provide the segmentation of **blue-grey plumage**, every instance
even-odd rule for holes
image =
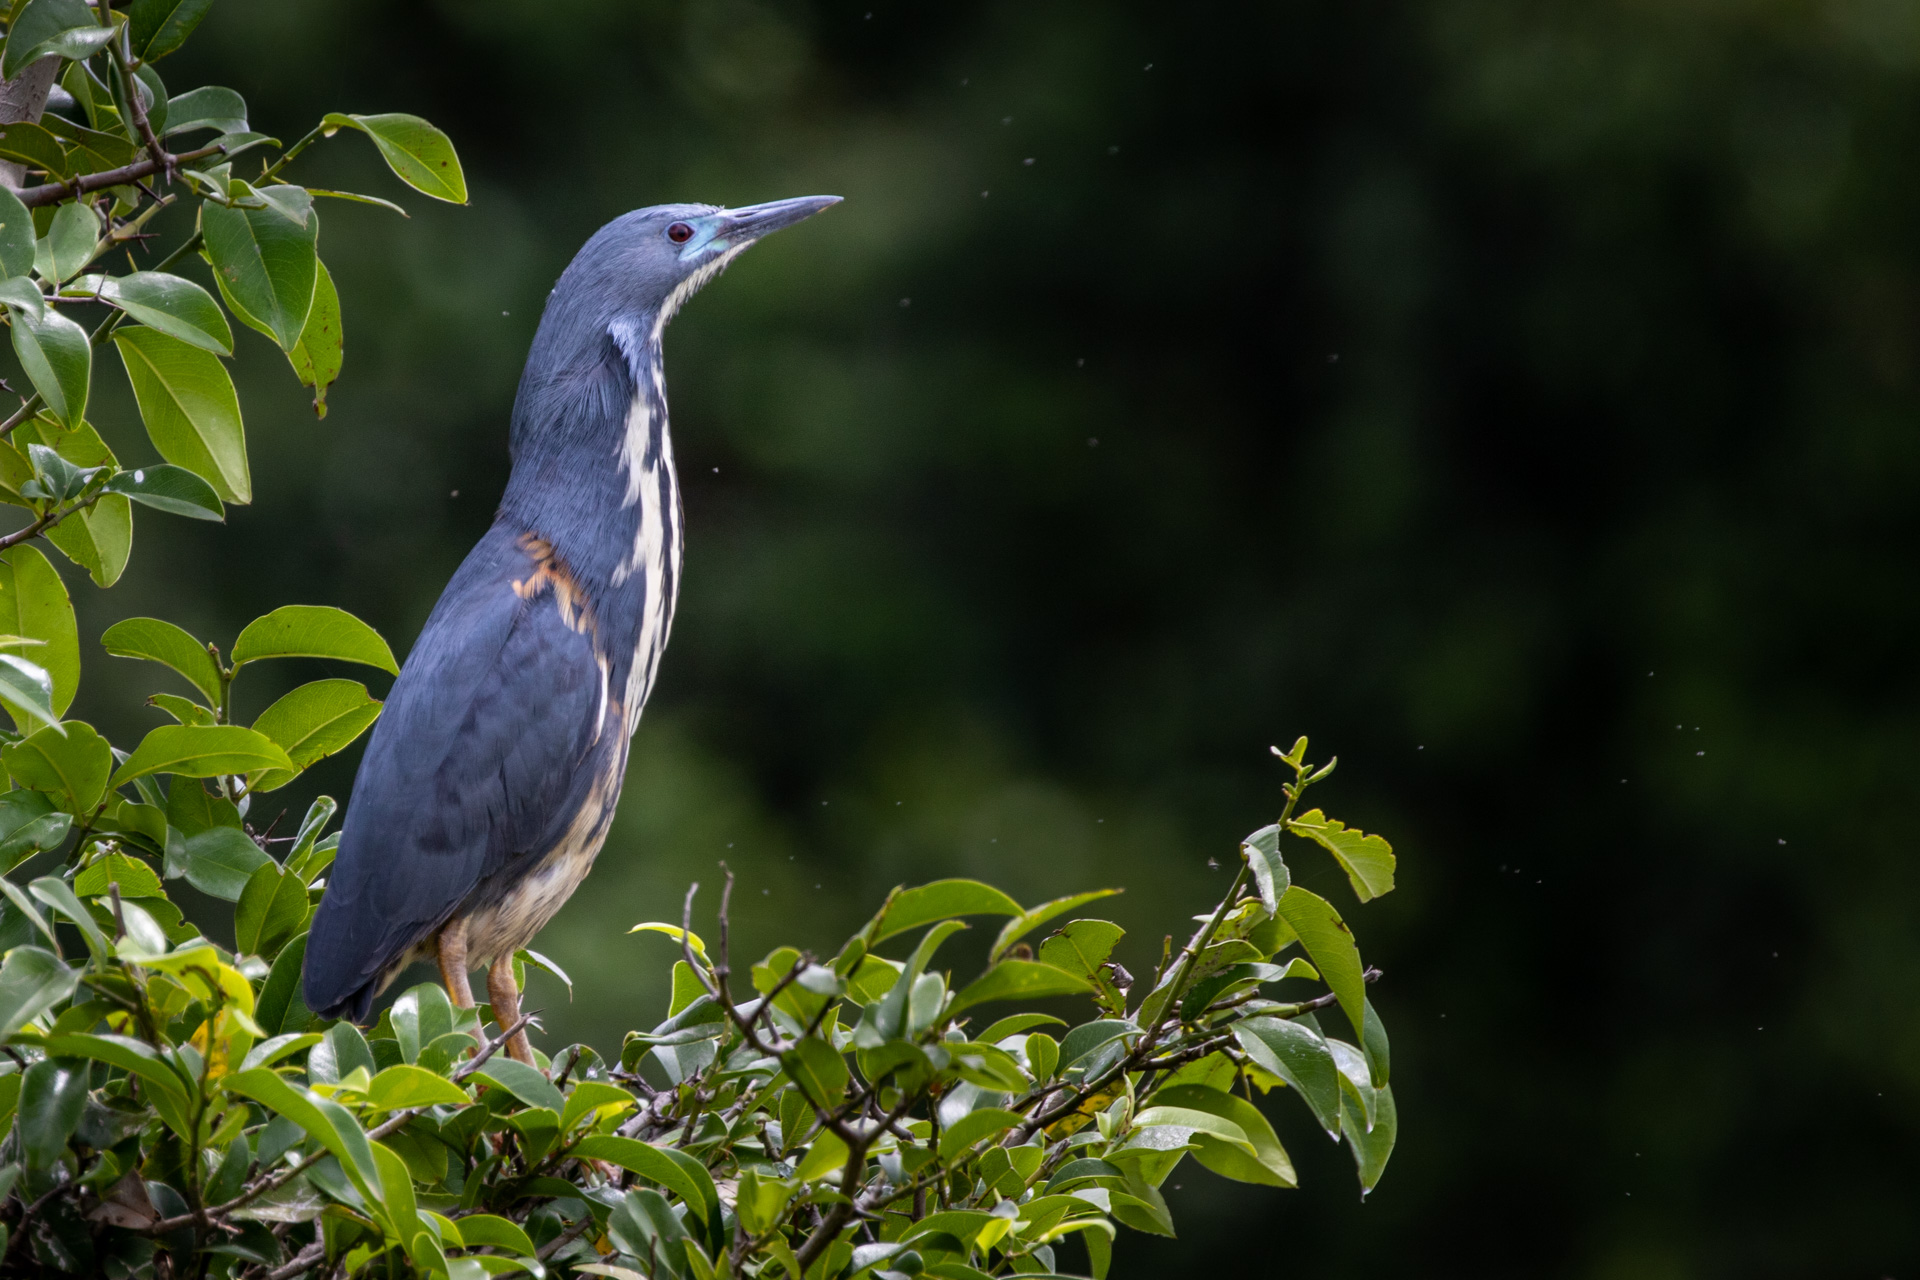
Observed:
[[[365,1020],[378,994],[410,960],[436,954],[455,1000],[468,1004],[467,963],[486,964],[496,1017],[505,1028],[519,1017],[510,960],[557,911],[588,871],[604,839],[621,787],[629,742],[668,640],[680,578],[682,526],[661,359],[663,329],[681,304],[755,240],[837,203],[837,197],[809,197],[738,209],[675,204],[638,210],[604,226],[575,257],[549,297],[520,383],[510,431],[511,474],[493,525],[455,573],[403,666],[362,759],[327,889],[306,946],[303,996],[315,1013]],[[521,1035],[508,1048],[524,1059],[531,1053]]]

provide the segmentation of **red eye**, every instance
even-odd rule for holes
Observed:
[[[666,235],[673,242],[677,244],[684,243],[693,237],[694,229],[690,224],[683,222],[675,222],[667,228]]]

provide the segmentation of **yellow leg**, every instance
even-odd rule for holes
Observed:
[[[459,918],[446,925],[440,932],[437,943],[437,958],[444,985],[455,1008],[462,1009],[473,1008],[475,1003],[469,982],[466,931],[466,919]]]
[[[520,994],[513,975],[513,957],[510,951],[496,959],[488,969],[487,978],[494,1019],[502,1030],[512,1026],[520,1020]],[[507,1041],[506,1051],[510,1058],[532,1065],[534,1061],[529,1040],[523,1028]]]

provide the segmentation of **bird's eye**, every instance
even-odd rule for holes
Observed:
[[[693,237],[694,229],[691,225],[685,222],[675,222],[666,229],[666,234],[669,240],[677,244],[684,243]]]

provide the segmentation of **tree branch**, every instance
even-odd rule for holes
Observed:
[[[78,176],[67,181],[51,183],[22,189],[17,194],[22,203],[30,208],[42,207],[95,191],[132,182],[186,162],[226,153],[225,145],[215,143],[193,151],[177,154],[162,152],[162,160],[149,158],[110,170]]]

